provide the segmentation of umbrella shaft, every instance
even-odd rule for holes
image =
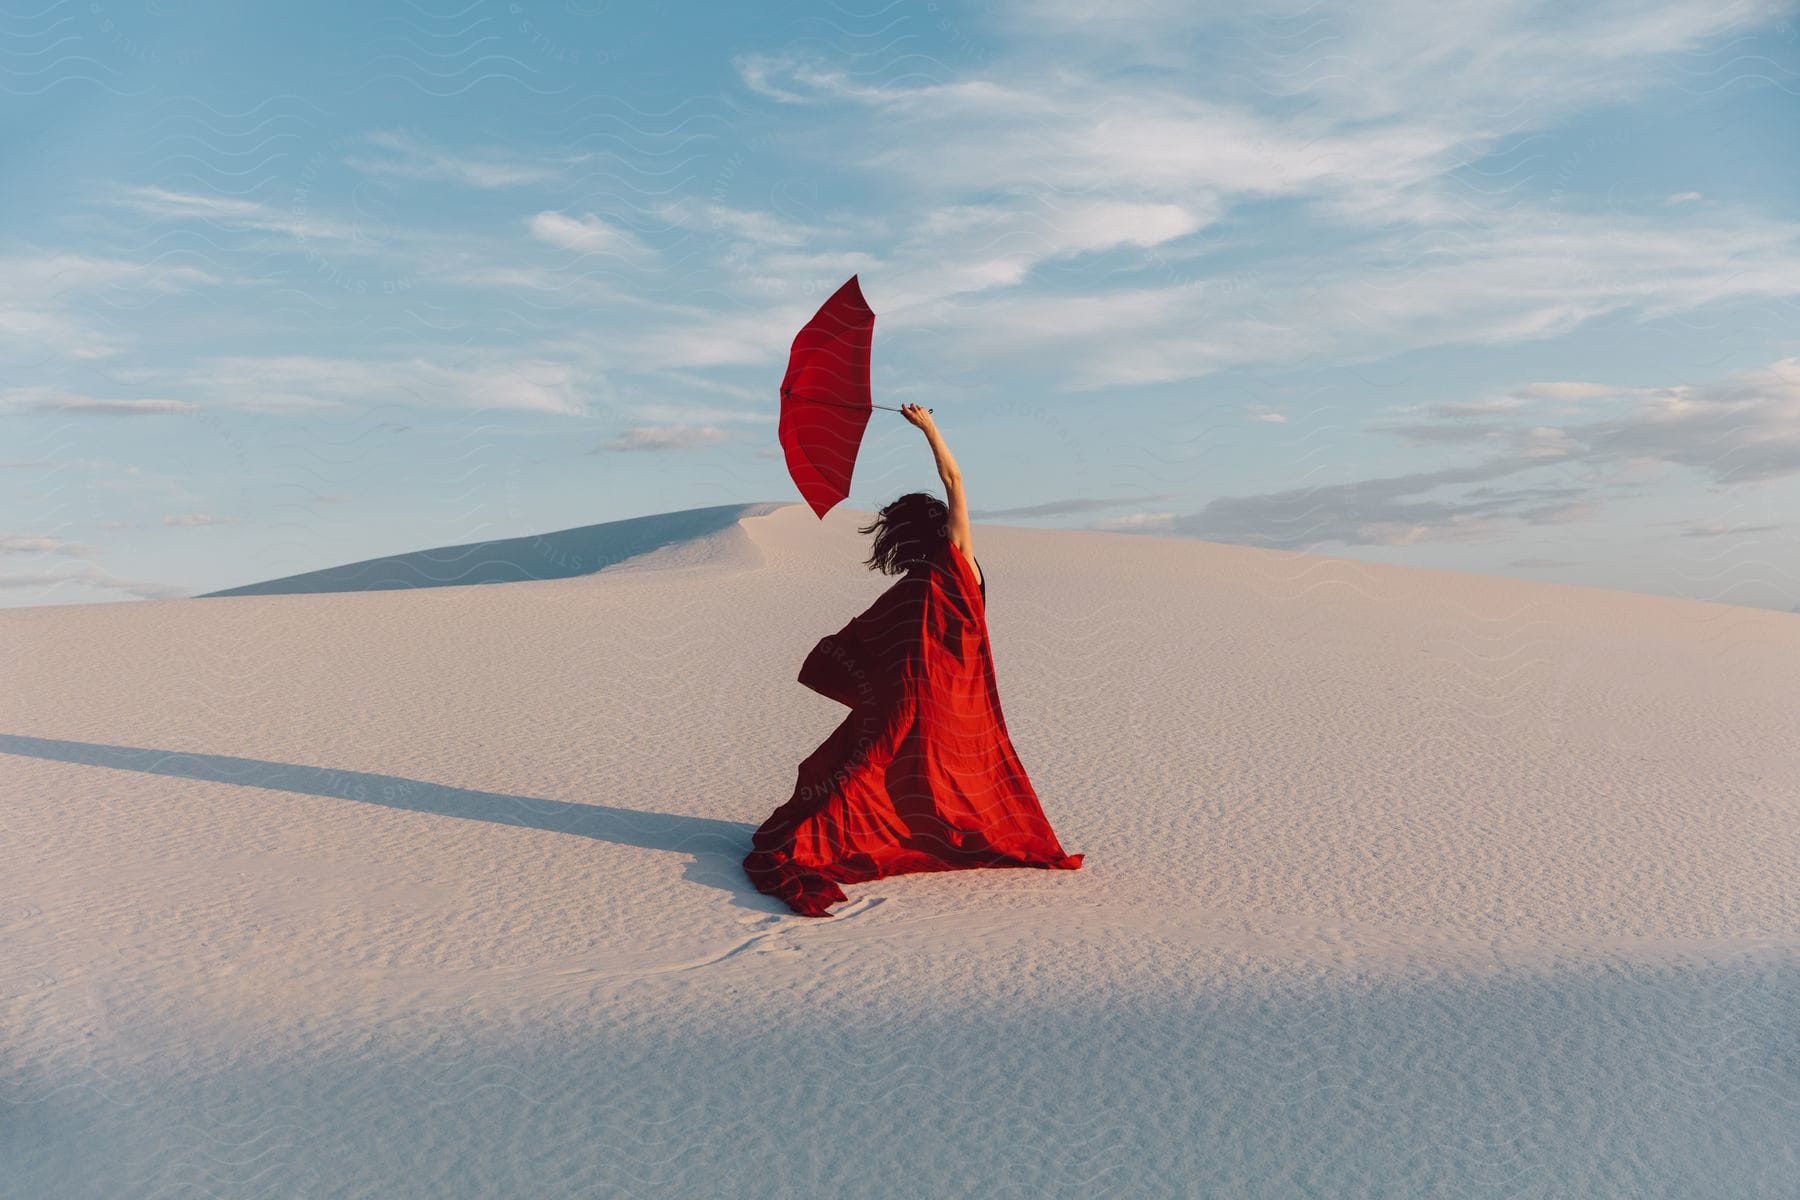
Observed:
[[[859,408],[859,405],[813,397],[799,397],[794,399],[816,403],[831,404],[843,407]],[[900,408],[871,403],[869,407],[888,411],[901,412]],[[929,407],[926,412],[934,412]]]

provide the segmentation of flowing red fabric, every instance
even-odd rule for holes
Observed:
[[[805,660],[798,682],[852,708],[842,723],[800,766],[794,794],[757,829],[743,867],[758,891],[778,897],[803,916],[826,916],[828,905],[847,899],[839,884],[904,873],[987,867],[1079,868],[1083,855],[1065,855],[1008,736],[998,696],[985,621],[985,605],[972,567],[960,550],[947,540],[932,560],[904,576],[841,631],[821,640]]]

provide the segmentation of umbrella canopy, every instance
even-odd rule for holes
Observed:
[[[874,319],[854,275],[824,303],[793,340],[788,368],[781,386],[781,405],[778,431],[789,471],[805,500],[819,518],[848,495],[855,460],[871,413],[870,357]]]

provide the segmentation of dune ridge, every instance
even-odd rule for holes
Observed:
[[[744,518],[773,510],[777,503],[720,505],[626,519],[532,535],[451,546],[380,557],[201,594],[193,598],[386,590],[551,580],[593,574],[659,551],[692,559],[714,549],[721,536],[742,537],[737,524]]]

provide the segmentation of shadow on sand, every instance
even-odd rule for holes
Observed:
[[[647,516],[528,536],[437,548],[361,561],[296,575],[202,594],[198,599],[250,595],[303,594],[421,588],[568,578],[591,573],[661,548],[720,532],[744,517],[762,515],[783,505],[773,502],[715,506]]]
[[[471,790],[386,775],[226,756],[0,734],[0,752],[50,760],[357,801],[395,809],[523,827],[692,856],[683,877],[725,890],[759,908],[766,905],[751,886],[740,865],[755,827],[746,823]]]

